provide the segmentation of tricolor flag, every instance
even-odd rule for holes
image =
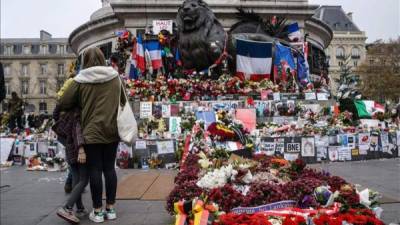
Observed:
[[[250,80],[259,81],[266,78],[270,78],[272,65],[272,42],[260,42],[247,40],[243,40],[237,39],[236,43],[237,59],[237,74],[241,77],[246,78],[250,78]]]
[[[355,100],[354,103],[356,107],[359,118],[370,118],[375,114],[379,112],[380,112],[384,113],[385,111],[384,106],[383,106],[379,104],[374,101],[364,100]]]
[[[136,59],[137,49],[137,43],[135,43],[132,50],[131,55],[131,64],[129,74],[129,78],[132,79],[136,79],[134,80],[138,79],[137,63]]]
[[[125,30],[117,30],[119,31],[115,31],[114,33],[117,37],[122,38],[128,38],[129,36],[129,31]]]
[[[292,24],[290,24],[287,28],[288,34],[288,38],[292,41],[296,41],[294,42],[300,41],[302,36],[297,22],[296,22]]]
[[[274,80],[276,81],[277,77],[278,79],[279,70],[280,68],[281,74],[281,81],[287,81],[288,79],[287,73],[288,69],[289,71],[293,76],[295,73],[295,64],[291,49],[278,43],[275,45],[275,49],[274,70]]]
[[[149,40],[151,41],[147,41],[145,45],[145,49],[149,52],[152,65],[153,70],[154,69],[158,69],[162,67],[163,66],[162,61],[162,52],[161,45],[158,40]]]
[[[137,39],[136,48],[136,57],[137,69],[141,70],[143,74],[145,72],[146,68],[145,56],[145,52],[144,50],[142,37],[139,35]]]

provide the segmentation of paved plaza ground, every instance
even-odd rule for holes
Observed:
[[[66,198],[63,188],[65,177],[65,173],[57,172],[27,172],[24,167],[14,166],[10,168],[2,168],[0,174],[0,225],[67,225],[68,223],[58,218],[55,213],[58,207],[60,207]],[[359,184],[365,187],[369,187],[380,192],[384,195],[383,214],[383,220],[387,223],[400,223],[400,159],[391,159],[389,160],[378,160],[355,162],[349,162],[318,164],[312,166],[316,168],[321,168],[344,178],[353,183]],[[111,222],[107,222],[104,224],[133,225],[164,225],[173,223],[173,218],[165,212],[165,201],[123,200],[119,200],[116,206],[118,214],[118,220]],[[133,170],[118,170],[118,174],[121,180],[133,173],[138,172]],[[84,195],[84,201],[90,209],[90,192],[88,187],[87,191]],[[81,222],[81,224],[93,224],[86,219]],[[168,173],[161,172],[161,176]]]

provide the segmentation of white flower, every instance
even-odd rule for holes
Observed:
[[[237,174],[237,171],[233,169],[232,165],[228,165],[228,166],[221,167],[220,169],[216,169],[213,171],[211,171],[206,174],[197,182],[197,186],[202,188],[211,189],[215,188],[222,187],[227,183],[228,179],[229,179],[233,177]]]

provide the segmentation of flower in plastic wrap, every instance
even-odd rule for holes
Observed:
[[[328,204],[329,201],[333,195],[334,194],[330,191],[328,186],[320,186],[316,188],[315,187],[314,193],[315,199],[316,197],[317,202],[324,206]]]

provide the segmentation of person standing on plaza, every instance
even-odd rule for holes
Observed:
[[[5,99],[6,95],[5,85],[4,74],[3,64],[0,61],[0,103]]]
[[[77,106],[81,108],[81,121],[85,143],[84,147],[87,157],[87,164],[89,172],[90,182],[90,186],[93,204],[93,211],[89,214],[89,219],[97,223],[104,222],[104,218],[109,219],[116,219],[116,212],[114,207],[116,195],[117,183],[117,178],[115,168],[115,162],[117,149],[120,139],[117,126],[117,119],[118,109],[120,101],[125,104],[122,91],[115,91],[120,89],[121,83],[118,72],[111,67],[107,67],[105,57],[99,48],[90,48],[84,52],[82,68],[81,72],[74,78],[74,82],[65,91],[59,102],[61,107],[65,109],[73,108]],[[102,203],[103,189],[103,174],[105,178],[106,198],[106,206],[104,212]]]
[[[75,223],[79,223],[79,217],[83,217],[87,214],[82,201],[82,194],[89,181],[88,171],[86,163],[86,154],[84,150],[84,140],[81,125],[81,111],[79,107],[76,107],[66,111],[61,110],[60,104],[57,104],[53,113],[53,118],[55,122],[52,128],[57,135],[60,142],[65,146],[66,160],[69,165],[68,173],[70,178],[70,195],[65,205],[57,210],[57,215],[68,222]],[[70,70],[70,78],[65,82],[63,86],[57,94],[59,100],[63,95],[65,90],[72,84],[75,73]],[[73,211],[73,206],[76,204],[77,210],[75,215]]]
[[[16,127],[20,129],[23,129],[22,124],[23,107],[23,103],[22,99],[19,98],[16,92],[12,92],[12,96],[10,100],[9,99],[8,108],[10,117],[9,122],[9,127],[11,131],[12,133]]]

